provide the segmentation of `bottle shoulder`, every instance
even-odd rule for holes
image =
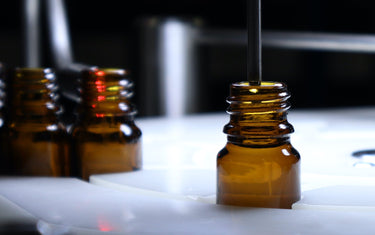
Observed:
[[[37,126],[39,127],[25,125],[21,127],[14,126],[9,128],[6,134],[10,139],[12,141],[18,140],[27,141],[32,140],[33,142],[46,141],[62,141],[64,142],[68,140],[68,135],[65,129],[58,126],[59,125],[41,126]]]
[[[35,132],[46,132],[55,133],[62,132],[66,132],[66,128],[61,123],[57,122],[47,122],[43,123],[35,122],[11,122],[7,128],[11,131],[17,131],[28,132],[26,131]]]
[[[101,124],[94,124],[76,125],[72,127],[71,132],[72,137],[77,139],[86,140],[92,140],[97,139],[112,141],[123,141],[138,140],[142,134],[140,129],[136,126],[134,122],[130,123],[118,123],[110,125],[106,124],[107,125]]]
[[[271,147],[249,147],[241,146],[231,143],[227,143],[225,147],[218,153],[217,159],[226,159],[232,161],[273,161],[279,159],[283,160],[300,161],[300,155],[298,151],[289,143],[277,146]]]

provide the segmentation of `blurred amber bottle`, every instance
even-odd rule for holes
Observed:
[[[9,141],[8,135],[7,114],[6,106],[7,100],[7,93],[6,89],[7,83],[6,69],[4,64],[0,63],[0,175],[9,174],[10,172],[10,160],[8,150],[8,145],[9,147],[8,139]]]
[[[63,126],[59,122],[58,115],[61,110],[58,104],[58,88],[54,71],[48,68],[16,68],[10,82],[10,97],[9,108],[10,112],[9,129],[10,154],[12,160],[14,173],[18,175],[41,176],[64,176],[69,175],[69,163],[67,147],[66,133]]]
[[[291,146],[289,135],[294,131],[292,126],[287,120],[287,110],[291,107],[287,99],[291,96],[283,83],[263,82],[258,86],[251,86],[246,82],[231,84],[231,93],[227,100],[230,105],[227,111],[230,115],[230,122],[224,127],[224,131],[227,135],[228,140],[227,144],[219,153],[217,159],[217,204],[257,207],[280,208],[290,208],[293,203],[300,199],[300,157],[298,151]]]
[[[92,70],[83,71],[81,84],[81,104],[79,109],[78,122],[73,129],[72,135],[73,141],[72,156],[74,156],[74,163],[75,175],[88,181],[90,175],[95,174],[119,172],[131,171],[140,169],[142,165],[141,142],[141,130],[135,125],[134,118],[136,113],[135,108],[129,99],[133,94],[131,89],[133,85],[126,70],[118,69],[90,69]]]

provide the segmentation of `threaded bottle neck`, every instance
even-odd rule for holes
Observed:
[[[258,147],[269,146],[275,146],[280,145],[289,141],[289,134],[294,131],[292,125],[287,120],[287,110],[291,107],[288,101],[290,95],[285,84],[276,82],[263,82],[258,86],[251,86],[245,82],[231,84],[230,95],[226,100],[230,105],[227,110],[227,113],[230,114],[230,122],[224,127],[224,131],[228,136],[228,141],[238,145]]]
[[[49,68],[16,68],[14,71],[10,87],[10,99],[13,121],[21,120],[32,121],[40,121],[41,118],[47,120],[55,120],[58,111],[60,111],[60,107],[57,103],[59,95],[57,94],[58,88],[54,71]]]
[[[81,99],[80,116],[83,118],[94,118],[117,117],[121,116],[132,120],[136,112],[134,105],[129,101],[133,94],[132,88],[134,83],[129,78],[129,73],[125,70],[121,69],[95,68],[89,70],[83,71],[81,85]]]

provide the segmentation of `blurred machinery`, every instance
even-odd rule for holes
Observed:
[[[60,70],[77,71],[86,66],[76,62],[109,67],[123,67],[132,70],[136,88],[136,104],[141,116],[159,115],[180,116],[187,113],[223,111],[226,107],[225,98],[228,93],[228,84],[245,79],[246,53],[245,13],[241,8],[245,1],[230,5],[214,4],[212,0],[204,3],[197,1],[183,1],[178,4],[169,2],[155,4],[146,0],[142,0],[132,6],[118,8],[115,2],[109,2],[104,5],[95,0],[90,5],[67,0],[24,0],[22,2],[24,19],[23,28],[25,54],[21,58],[26,66],[53,66]],[[277,1],[270,1],[264,4],[263,67],[264,80],[286,81],[293,95],[292,102],[295,108],[354,106],[373,105],[375,101],[370,99],[371,88],[375,83],[372,63],[375,50],[375,38],[372,34],[375,25],[367,8],[356,9],[349,3],[330,2],[323,6],[320,1],[301,3],[293,0],[289,0],[280,5]],[[15,42],[3,39],[1,49],[0,59],[5,62],[17,63],[14,53],[10,55],[6,48],[13,48]],[[63,79],[65,96],[77,101],[74,95],[74,76],[67,75],[68,79]],[[292,4],[299,10],[293,18],[288,12]],[[8,23],[12,26],[3,25],[5,31],[19,26]],[[13,8],[8,10],[21,8],[19,3],[12,3]],[[18,34],[7,34],[8,38],[14,38]],[[344,18],[351,11],[350,19]],[[372,6],[372,2],[366,2],[367,6]],[[324,81],[324,86],[320,85],[319,81]],[[121,14],[125,10],[127,14]]]
[[[140,88],[142,96],[141,103],[146,115],[164,114],[168,116],[180,116],[186,113],[202,112],[210,109],[210,104],[214,104],[215,100],[206,101],[217,89],[218,84],[235,82],[234,77],[226,81],[220,80],[210,81],[200,72],[204,71],[210,62],[204,59],[204,49],[212,47],[228,47],[236,50],[245,48],[247,43],[247,35],[245,30],[219,30],[203,28],[199,19],[188,20],[184,19],[170,18],[163,19],[157,18],[152,18],[143,21],[141,33],[141,55],[140,84],[145,84]],[[327,52],[340,53],[375,53],[375,36],[369,35],[340,34],[336,33],[324,33],[272,31],[264,31],[263,36],[263,47],[273,49]],[[237,63],[237,70],[244,72],[244,57],[221,58],[227,63]],[[266,67],[264,72],[268,75],[267,70],[276,70],[275,76],[276,80],[285,78],[283,76],[277,77],[277,69],[284,70],[277,65],[274,67]],[[213,66],[216,73],[220,74],[222,70],[221,63]],[[316,93],[316,84],[312,87],[298,87],[308,92],[313,88]],[[321,77],[316,77],[313,82],[322,81]],[[299,78],[308,81],[310,75]],[[227,91],[219,90],[218,93],[227,94]],[[293,69],[299,70],[297,63]],[[238,79],[246,80],[245,75]],[[271,58],[272,63],[278,63]],[[328,100],[321,99],[323,103]],[[338,90],[341,84],[337,84]],[[316,70],[322,69],[317,66]],[[333,90],[334,95],[337,90]],[[237,75],[236,71],[232,72]]]

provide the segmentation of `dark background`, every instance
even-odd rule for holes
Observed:
[[[131,69],[137,86],[144,86],[139,81],[139,49],[137,33],[138,19],[151,16],[175,16],[200,18],[206,28],[225,29],[246,29],[246,1],[188,0],[167,0],[155,1],[151,0],[121,1],[108,0],[104,1],[88,1],[66,0],[75,60],[79,62],[107,67],[119,67]],[[371,54],[289,50],[264,48],[263,53],[263,79],[286,82],[293,95],[293,108],[323,108],[349,106],[366,106],[375,104],[375,93],[373,88],[375,84],[375,55]],[[262,25],[264,30],[274,30],[371,34],[375,33],[374,1],[347,0],[343,1],[307,0],[264,0],[262,4]],[[245,80],[246,64],[246,46],[204,46],[200,48],[199,78],[201,85],[199,99],[201,99],[199,112],[223,111],[226,107],[225,98],[228,93],[229,83]],[[0,60],[15,67],[24,65],[22,23],[22,1],[4,1],[0,15]],[[47,43],[43,48],[43,66],[52,66]],[[140,94],[137,94],[134,101],[137,105]],[[141,116],[143,107],[139,107]]]

